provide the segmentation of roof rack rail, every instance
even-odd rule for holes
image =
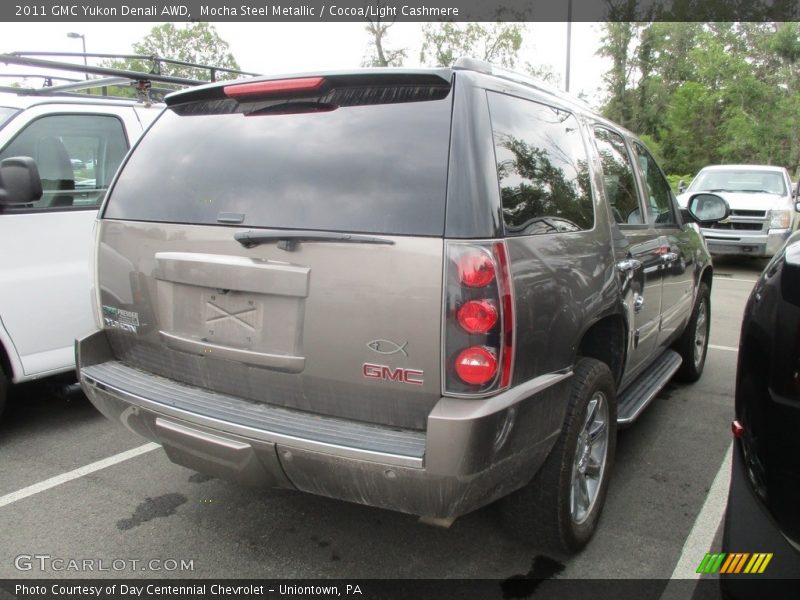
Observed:
[[[100,97],[122,99],[132,99],[126,96],[115,96],[108,93],[108,88],[114,86],[124,87],[128,86],[134,89],[137,101],[147,103],[162,102],[165,95],[181,88],[158,87],[148,86],[146,81],[136,81],[123,77],[113,77],[76,80],[55,77],[39,74],[27,74],[24,78],[44,78],[45,82],[44,86],[40,88],[32,88],[8,86],[0,86],[0,92],[31,96],[66,96],[86,98],[89,90],[100,89]],[[53,79],[64,79],[67,83],[53,85]],[[24,76],[19,74],[0,75],[19,78]]]
[[[157,76],[162,75],[162,66],[167,65],[186,67],[208,70],[208,78],[202,81],[207,82],[217,82],[217,74],[222,73],[249,76],[255,76],[260,74],[230,68],[189,62],[152,55],[96,53],[70,52],[44,52],[34,51],[30,52],[18,51],[9,53],[8,56],[13,56],[23,59],[27,57],[46,57],[79,58],[85,59],[92,58],[123,60],[135,60],[146,61],[150,63],[150,74]],[[66,63],[83,70],[95,68],[90,66],[70,63]]]
[[[588,110],[592,110],[590,106],[583,100],[568,93],[554,86],[532,77],[526,74],[517,72],[485,61],[468,57],[461,57],[454,62],[453,69],[474,71],[495,76],[528,86],[580,106]]]
[[[49,75],[38,73],[0,73],[0,78],[13,78],[17,79],[21,78],[25,79],[34,78],[41,78],[49,82],[44,84],[49,87],[55,85],[51,82],[58,80],[58,81],[75,82],[86,81],[80,79]]]
[[[45,69],[50,72],[37,74],[9,74],[4,76],[22,78],[40,77],[44,79],[44,87],[38,89],[3,87],[1,91],[12,91],[19,94],[34,95],[67,95],[82,91],[117,85],[130,85],[135,88],[139,101],[151,102],[150,93],[155,92],[162,96],[175,89],[151,87],[153,83],[184,87],[191,87],[215,81],[220,73],[248,76],[254,76],[258,74],[239,70],[168,59],[156,56],[111,54],[39,52],[15,52],[0,55],[0,63]],[[42,59],[41,56],[60,57],[101,58],[108,59],[149,61],[151,72],[144,72],[59,61]],[[161,74],[162,65],[169,65],[208,70],[208,79],[194,79]],[[103,77],[83,80],[76,80],[50,75],[51,71],[63,71],[81,73]],[[65,80],[66,84],[54,85],[53,80]]]

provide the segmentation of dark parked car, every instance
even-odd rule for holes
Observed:
[[[762,273],[747,303],[742,328],[736,386],[735,420],[733,424],[734,448],[732,478],[724,529],[723,552],[750,554],[738,572],[720,574],[723,593],[732,598],[782,598],[800,594],[800,233],[794,233]],[[770,555],[763,558],[758,569],[749,564],[753,555]]]
[[[681,213],[664,174],[640,140],[573,99],[482,62],[467,60],[445,70],[371,70],[281,77],[209,86],[169,96],[166,110],[127,159],[107,199],[98,227],[96,303],[103,330],[78,342],[81,383],[92,401],[105,415],[162,444],[171,460],[201,471],[242,482],[278,486],[410,513],[440,524],[502,498],[506,521],[515,532],[555,552],[573,552],[588,542],[598,522],[612,468],[617,426],[631,424],[674,374],[693,382],[702,374],[708,340],[712,270],[709,253],[695,223],[711,223],[729,214],[724,199],[707,193],[695,195]]]

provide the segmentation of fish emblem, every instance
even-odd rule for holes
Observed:
[[[408,343],[407,341],[401,345],[398,344],[389,340],[380,339],[366,343],[367,347],[377,353],[385,355],[390,355],[398,353],[402,353],[406,357],[408,357],[406,350]]]

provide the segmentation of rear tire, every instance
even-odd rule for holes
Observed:
[[[577,364],[574,372],[564,425],[560,435],[544,464],[530,483],[501,501],[500,506],[502,521],[510,533],[554,555],[568,555],[576,552],[585,546],[595,532],[606,495],[616,447],[616,400],[614,379],[607,364],[591,358],[581,358]]]
[[[683,333],[673,347],[681,356],[683,361],[675,376],[678,380],[689,383],[693,383],[700,379],[703,371],[707,353],[710,328],[710,296],[709,289],[706,283],[701,282],[699,286],[692,315]]]

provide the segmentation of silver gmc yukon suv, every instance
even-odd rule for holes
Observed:
[[[409,513],[440,524],[500,499],[504,519],[516,533],[555,553],[574,552],[586,544],[596,527],[611,473],[617,428],[631,423],[673,375],[696,381],[704,367],[710,320],[711,261],[698,227],[728,216],[727,204],[717,196],[699,193],[681,212],[663,174],[640,140],[570,98],[487,64],[463,58],[451,69],[336,72],[207,85],[168,96],[167,108],[127,157],[98,217],[94,296],[100,331],[76,342],[82,388],[103,414],[163,446],[171,461],[218,477],[250,484],[282,487]]]

